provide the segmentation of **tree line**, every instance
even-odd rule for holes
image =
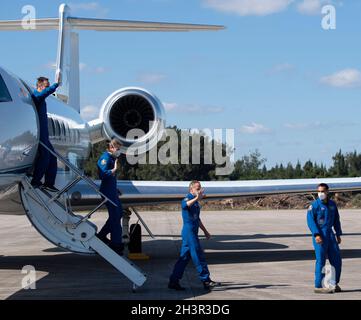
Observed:
[[[318,178],[343,177],[354,177],[361,176],[361,154],[357,153],[356,151],[344,153],[340,150],[332,157],[332,164],[327,168],[323,163],[319,164],[310,160],[309,160],[302,164],[298,161],[296,165],[289,163],[285,165],[283,164],[278,164],[268,169],[265,164],[267,159],[261,157],[263,156],[257,150],[248,155],[244,156],[235,162],[235,169],[229,177],[230,180],[270,179],[285,179]]]
[[[202,181],[217,180],[241,180],[264,179],[285,179],[308,178],[345,177],[352,177],[361,176],[361,154],[356,151],[344,153],[340,150],[332,157],[332,164],[327,168],[323,163],[319,164],[310,160],[302,164],[299,161],[295,166],[291,163],[283,164],[277,164],[269,168],[266,165],[266,159],[256,150],[247,155],[245,155],[235,162],[233,172],[227,176],[216,176],[215,171],[217,165],[214,161],[210,164],[205,164],[204,153],[204,148],[205,142],[212,144],[212,147],[217,146],[222,148],[224,156],[227,149],[229,153],[229,146],[215,141],[207,137],[200,137],[200,164],[190,164],[192,161],[192,151],[190,145],[189,154],[189,164],[139,164],[131,165],[127,162],[125,154],[121,156],[120,160],[122,167],[118,175],[118,179],[123,180],[150,180],[157,181],[162,180],[177,181],[197,179]],[[85,162],[84,166],[86,175],[98,180],[98,173],[96,164],[102,152],[106,151],[106,142],[104,141],[93,145],[90,156]],[[160,141],[157,146],[158,150],[169,141]],[[180,138],[181,130],[176,127],[172,127]],[[178,147],[181,151],[180,144],[182,139],[178,139]],[[196,135],[200,133],[193,133],[191,136]],[[148,153],[143,156],[148,158]],[[179,150],[179,161],[181,152]]]

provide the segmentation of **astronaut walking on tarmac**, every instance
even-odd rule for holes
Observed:
[[[123,255],[122,232],[121,220],[123,212],[122,206],[119,197],[117,186],[117,178],[116,173],[119,168],[118,159],[121,153],[120,149],[122,145],[118,140],[112,139],[108,144],[108,149],[100,157],[97,163],[98,171],[101,182],[100,191],[108,198],[118,206],[115,206],[108,201],[106,205],[109,215],[108,219],[103,227],[97,235],[98,238],[111,247],[114,251],[120,255]],[[106,238],[110,234],[111,239]]]
[[[203,284],[204,289],[208,290],[220,284],[215,282],[210,279],[210,273],[207,264],[205,260],[203,251],[201,247],[198,235],[199,227],[203,231],[208,241],[211,236],[203,224],[200,218],[200,211],[201,207],[198,201],[205,197],[204,192],[199,181],[193,180],[189,186],[189,192],[181,202],[183,223],[182,236],[182,244],[180,256],[174,267],[174,269],[170,277],[168,287],[169,289],[180,290],[185,290],[185,288],[180,285],[179,281],[182,277],[186,267],[191,258],[197,270],[199,278]]]
[[[318,193],[318,199],[316,200],[309,206],[307,214],[307,220],[308,226],[312,234],[313,245],[315,250],[316,259],[315,274],[315,284],[314,293],[326,293],[341,292],[341,289],[339,285],[341,275],[342,261],[339,246],[341,243],[341,238],[342,232],[339,214],[336,203],[329,198],[329,186],[324,183],[319,184],[317,189]],[[335,273],[331,283],[325,286],[324,281],[325,275],[324,270],[327,256]]]

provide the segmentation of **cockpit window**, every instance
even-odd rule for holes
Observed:
[[[8,102],[12,101],[10,94],[3,79],[0,74],[0,103],[3,102]]]

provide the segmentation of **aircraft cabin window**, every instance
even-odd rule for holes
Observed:
[[[66,130],[66,140],[70,140],[71,141],[70,129],[68,124],[66,122],[65,126]]]
[[[60,136],[60,125],[58,120],[55,120],[55,135],[58,139]]]
[[[61,131],[62,139],[65,140],[66,138],[66,132],[64,123],[62,121],[61,126]]]
[[[75,140],[74,131],[71,127],[70,132],[70,141],[73,143],[75,143]]]
[[[53,136],[56,136],[56,125],[54,119],[51,118],[53,131]]]
[[[54,123],[52,118],[48,118],[48,124],[49,132],[49,136],[54,136]]]
[[[8,102],[12,101],[12,99],[9,92],[3,79],[0,74],[0,103],[3,102]]]

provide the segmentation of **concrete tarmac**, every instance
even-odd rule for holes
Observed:
[[[148,280],[136,293],[132,293],[130,282],[99,256],[83,256],[61,251],[39,235],[31,225],[25,216],[0,216],[0,299],[133,299],[160,299],[210,299],[230,300],[249,299],[325,299],[329,300],[348,299],[361,299],[361,210],[340,210],[341,220],[344,234],[342,246],[343,270],[341,283],[342,293],[323,295],[313,294],[314,272],[314,254],[311,238],[306,223],[306,211],[294,210],[272,211],[240,211],[202,212],[202,221],[212,235],[212,240],[201,240],[213,279],[222,282],[222,286],[210,292],[204,292],[192,263],[189,264],[181,283],[188,289],[184,292],[171,291],[167,287],[168,279],[178,255],[181,242],[181,212],[142,212],[142,216],[156,237],[155,241],[148,236],[143,227],[143,252],[150,256],[150,260],[134,262],[148,274]],[[23,277],[22,268],[27,265],[34,266],[36,271],[36,290],[22,290]],[[101,226],[106,218],[107,212],[98,212],[92,221]]]

